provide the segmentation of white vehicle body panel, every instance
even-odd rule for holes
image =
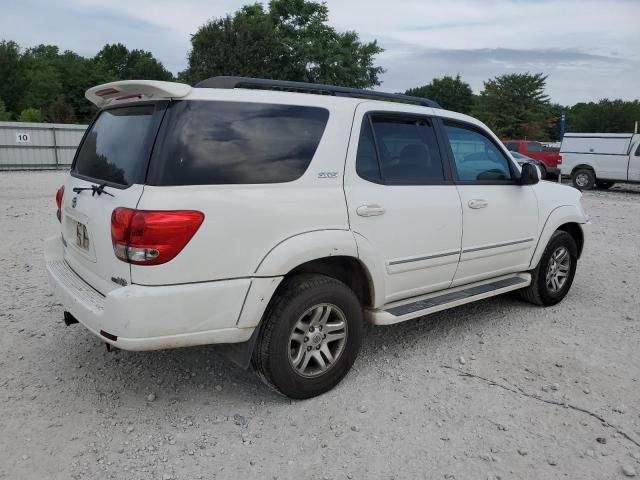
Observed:
[[[561,169],[562,175],[571,175],[577,167],[589,167],[595,172],[596,178],[614,181],[640,181],[640,134],[609,134],[589,133],[573,134],[568,132],[563,139],[560,152],[563,158]]]
[[[531,186],[509,185],[457,185],[462,201],[463,228],[462,255],[453,284],[455,286],[505,274],[524,270],[528,266],[535,244],[538,227],[538,210],[536,197]],[[473,209],[474,202],[486,202],[486,207]]]
[[[358,246],[363,239],[375,250],[380,267],[385,273],[384,303],[449,287],[455,273],[460,253],[459,245],[462,234],[462,224],[460,214],[460,201],[455,185],[382,185],[363,180],[355,171],[355,162],[363,116],[369,112],[411,112],[412,108],[406,105],[384,104],[377,102],[363,102],[356,109],[345,173],[345,187],[351,228],[356,235]],[[361,216],[357,209],[367,205],[377,205],[385,210],[382,215]],[[432,109],[414,107],[419,115],[432,114]]]
[[[72,175],[66,178],[62,209],[62,235],[48,240],[45,246],[47,269],[63,307],[103,340],[123,349],[142,350],[214,343],[246,342],[258,327],[269,302],[288,273],[309,261],[339,257],[353,258],[363,267],[371,298],[368,310],[379,313],[375,323],[392,323],[381,311],[388,306],[508,275],[530,278],[525,272],[536,266],[553,231],[569,222],[585,227],[588,221],[580,206],[580,192],[569,187],[546,182],[530,185],[463,185],[452,182],[434,185],[381,185],[359,178],[355,166],[362,117],[368,112],[400,112],[461,120],[477,126],[502,145],[484,124],[470,117],[445,110],[387,102],[265,90],[195,88],[167,82],[127,81],[102,85],[89,90],[86,97],[98,105],[125,105],[140,98],[116,100],[120,97],[139,93],[141,98],[248,102],[322,107],[330,111],[326,127],[309,167],[299,179],[287,183],[165,186],[135,184],[125,188],[106,187],[110,195],[73,194],[73,187],[90,187],[92,183]],[[117,206],[143,210],[199,210],[206,219],[182,251],[168,263],[153,266],[131,265],[115,258],[110,235],[110,216]],[[77,220],[87,226],[89,249],[85,252],[73,243]],[[364,205],[381,208],[372,216],[361,216],[357,210]],[[470,202],[486,201],[485,208],[469,208]],[[101,331],[117,337],[117,341],[104,336]],[[628,163],[640,168],[640,159]],[[117,92],[98,94],[111,87]]]
[[[91,189],[76,194],[72,188],[89,188],[93,183],[76,177],[68,176],[65,182],[65,189],[62,205],[62,237],[64,241],[64,258],[71,268],[99,292],[106,294],[120,286],[114,279],[124,280],[127,284],[131,283],[130,265],[115,258],[111,237],[111,212],[118,207],[135,208],[142,194],[143,185],[133,185],[125,189],[105,187],[110,194],[92,195]],[[89,239],[89,250],[79,247],[76,238],[78,222],[85,226]]]
[[[238,317],[250,283],[248,279],[169,286],[151,287],[132,285],[111,290],[108,294],[102,295],[97,292],[69,267],[63,256],[61,236],[56,236],[46,240],[45,245],[46,268],[56,293],[56,297],[75,318],[93,333],[104,341],[124,350],[150,350],[216,343],[234,343],[248,340],[255,329],[237,327]],[[102,331],[117,336],[117,341],[105,336]]]

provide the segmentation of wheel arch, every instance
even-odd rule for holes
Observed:
[[[270,301],[283,285],[285,279],[297,274],[306,273],[315,273],[329,276],[337,279],[348,285],[357,294],[364,306],[372,306],[383,294],[383,280],[369,264],[368,259],[359,257],[357,244],[351,231],[339,229],[306,232],[286,238],[266,253],[256,268],[237,323],[239,327],[249,328],[258,326]]]
[[[572,176],[576,171],[583,169],[585,169],[593,171],[595,176],[595,169],[592,165],[583,163],[580,163],[572,168],[571,173]]]
[[[306,262],[296,267],[285,275],[285,279],[300,274],[316,274],[325,275],[331,277],[344,283],[351,288],[358,297],[364,307],[372,306],[375,293],[375,288],[370,274],[364,265],[358,258],[347,256],[334,256],[320,258]]]
[[[381,288],[368,266],[358,256],[358,250],[352,232],[345,230],[321,230],[292,236],[279,243],[266,254],[256,269],[250,286],[245,298],[242,309],[236,326],[243,328],[255,328],[254,333],[249,341],[242,344],[231,344],[222,348],[225,354],[235,363],[243,368],[248,368],[260,330],[263,318],[274,298],[282,288],[286,288],[286,280],[298,274],[313,273],[325,275],[338,279],[352,288],[365,307],[374,304]]]
[[[532,269],[537,266],[548,243],[551,237],[555,231],[560,230],[565,231],[571,235],[574,239],[578,248],[579,257],[581,255],[584,247],[585,239],[584,230],[586,222],[584,216],[577,205],[565,205],[555,208],[549,215],[543,227],[530,262],[529,268]]]
[[[579,223],[573,222],[569,222],[559,226],[557,229],[569,233],[573,238],[576,244],[578,252],[578,258],[582,257],[581,256],[584,245],[584,233]]]

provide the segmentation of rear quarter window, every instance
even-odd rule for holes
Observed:
[[[302,176],[307,169],[321,140],[329,115],[328,109],[313,107],[255,103],[215,101],[178,101],[170,106],[168,116],[156,146],[149,173],[148,183],[153,185],[254,184],[291,182]]]

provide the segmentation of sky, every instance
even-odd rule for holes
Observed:
[[[429,83],[432,78],[459,74],[478,94],[485,80],[505,73],[542,72],[548,75],[547,92],[553,101],[566,105],[605,98],[640,99],[640,0],[328,0],[329,23],[339,31],[355,30],[363,41],[376,40],[386,50],[375,59],[385,70],[379,90],[395,92]],[[250,0],[0,0],[0,39],[13,40],[26,48],[43,43],[55,45],[91,57],[105,44],[121,42],[131,49],[137,48],[151,51],[173,74],[186,68],[191,35],[209,19],[232,13]]]

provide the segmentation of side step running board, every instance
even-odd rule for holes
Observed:
[[[531,283],[531,275],[527,273],[521,273],[514,275],[509,275],[433,293],[410,299],[391,303],[380,309],[366,311],[367,318],[371,323],[379,325],[388,325],[423,316],[433,313],[504,293],[526,287]]]

